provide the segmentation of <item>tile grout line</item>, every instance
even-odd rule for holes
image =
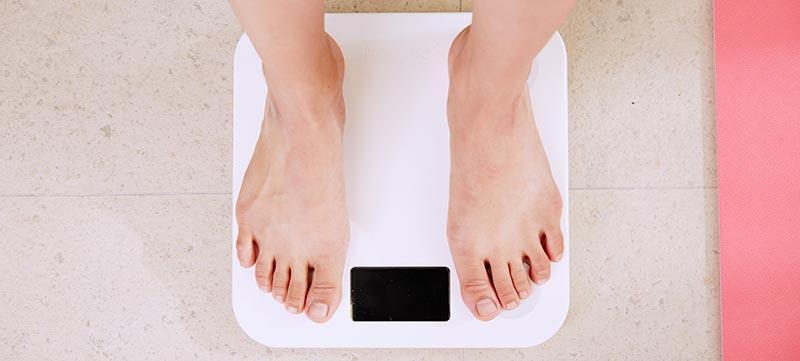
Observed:
[[[157,193],[154,192],[150,193],[81,193],[71,194],[67,193],[57,194],[0,194],[0,198],[79,198],[102,197],[124,197],[173,196],[216,196],[231,195],[231,192],[187,192]],[[717,190],[718,186],[679,186],[675,187],[579,187],[569,188],[570,191],[641,191],[664,190],[692,190],[696,189]]]
[[[231,195],[231,192],[176,192],[172,193],[113,193],[103,194],[101,193],[85,194],[78,193],[74,194],[62,193],[64,194],[0,194],[0,198],[80,198],[103,197],[137,197],[160,196],[212,196]]]

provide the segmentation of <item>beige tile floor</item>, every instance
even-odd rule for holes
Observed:
[[[6,0],[0,3],[0,243],[0,360],[174,359],[401,360],[549,359],[562,360],[701,360],[720,359],[711,0],[583,0],[561,30],[570,52],[572,291],[571,312],[562,330],[546,344],[530,349],[496,350],[272,350],[252,342],[239,330],[230,310],[228,250],[231,131],[231,55],[240,30],[225,1],[155,1]],[[469,0],[329,0],[329,12],[430,11],[469,11]]]

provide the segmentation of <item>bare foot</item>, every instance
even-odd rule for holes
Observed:
[[[331,58],[322,63],[330,65],[328,70],[321,72],[332,78],[320,82],[320,86],[289,88],[270,85],[262,131],[249,166],[245,174],[236,208],[238,226],[237,255],[243,267],[255,266],[256,281],[262,290],[271,293],[276,301],[284,304],[289,313],[304,313],[314,322],[326,322],[333,314],[341,301],[341,278],[350,235],[344,183],[342,138],[344,123],[344,104],[342,94],[342,84],[344,69],[342,53],[331,38],[329,43]]]
[[[562,199],[552,177],[549,165],[534,121],[526,79],[504,82],[496,81],[491,69],[484,68],[471,53],[468,28],[456,38],[450,52],[450,89],[448,103],[448,118],[451,134],[451,175],[448,220],[448,240],[460,282],[462,299],[477,319],[486,321],[495,318],[502,309],[511,310],[532,293],[529,278],[540,285],[550,278],[550,262],[559,261],[563,253],[563,238],[560,226]],[[526,272],[525,263],[531,266]]]

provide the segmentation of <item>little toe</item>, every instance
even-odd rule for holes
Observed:
[[[520,260],[510,262],[509,266],[511,274],[512,279],[516,290],[520,299],[523,300],[529,297],[531,293],[531,288],[528,273],[524,266],[523,259],[518,259]]]
[[[311,283],[306,300],[306,313],[308,318],[314,322],[323,323],[328,321],[335,312],[341,300],[341,282],[342,266],[332,266],[328,264],[317,264],[310,272]]]
[[[256,263],[255,272],[256,283],[261,290],[268,293],[272,291],[272,285],[273,275],[275,268],[275,261],[272,256],[265,253],[261,253]]]
[[[537,243],[527,254],[528,262],[530,266],[530,278],[538,285],[543,285],[550,279],[550,263],[548,258],[541,246]]]
[[[494,288],[503,308],[509,310],[516,308],[519,304],[519,297],[511,276],[509,262],[502,260],[491,262],[491,277]]]
[[[477,258],[473,258],[469,261],[456,259],[456,265],[461,291],[462,298],[466,305],[477,319],[484,321],[489,321],[496,317],[500,311],[499,302],[491,283],[485,264]]]
[[[283,265],[279,259],[276,263],[276,267],[274,271],[272,286],[272,290],[273,298],[279,303],[283,304],[287,296],[290,279],[290,271],[288,263]]]
[[[299,314],[304,308],[306,297],[306,293],[308,289],[308,281],[307,277],[308,271],[308,265],[306,263],[293,265],[290,270],[290,280],[286,298],[285,299],[285,306],[287,311],[293,314]]]
[[[247,268],[251,267],[256,261],[257,253],[254,248],[254,245],[252,233],[244,229],[240,229],[237,237],[236,246],[237,254],[237,258],[239,262],[242,267]]]
[[[560,226],[557,224],[545,230],[544,236],[542,242],[545,251],[550,261],[557,262],[562,259],[564,250],[564,238]]]

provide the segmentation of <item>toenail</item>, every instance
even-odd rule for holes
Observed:
[[[487,316],[497,311],[497,307],[494,302],[490,299],[483,299],[476,304],[477,311],[480,316]]]
[[[505,307],[509,310],[512,310],[516,308],[518,306],[517,302],[511,302]]]
[[[563,253],[559,254],[556,257],[556,262],[562,261],[561,260],[563,256]]]
[[[526,291],[522,291],[520,294],[520,298],[525,299],[528,297],[528,292]]]
[[[542,278],[537,280],[534,282],[538,285],[543,285],[547,282],[549,278]]]
[[[284,302],[284,297],[279,295],[275,295],[275,297],[274,297],[277,302],[282,303]]]
[[[268,288],[265,286],[259,286],[260,290],[264,292],[269,292]]]
[[[309,315],[317,319],[324,319],[327,315],[328,309],[328,305],[320,303],[314,303],[310,306],[309,311]]]
[[[289,306],[287,309],[288,312],[293,314],[297,314],[298,313],[298,309],[295,307]]]

